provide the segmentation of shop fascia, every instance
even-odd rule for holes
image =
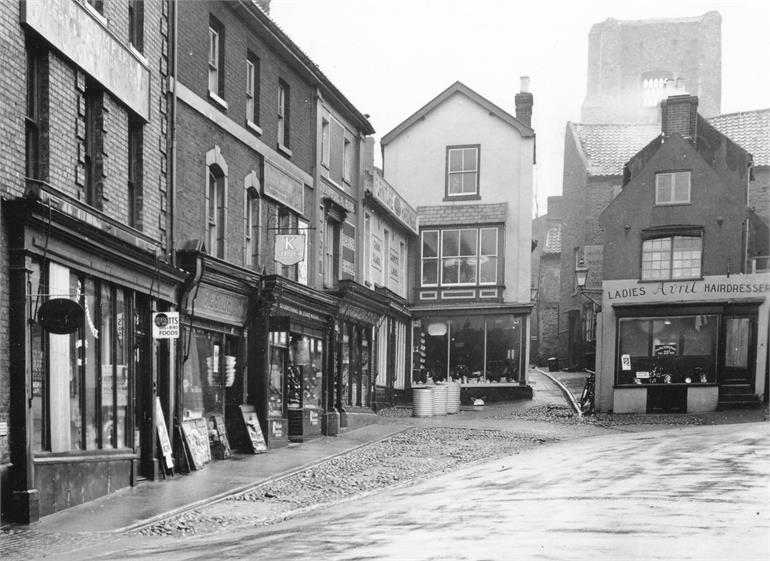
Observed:
[[[603,281],[603,305],[608,306],[623,304],[671,303],[712,301],[719,300],[766,300],[770,291],[770,274],[742,274],[734,275],[709,276],[702,279],[681,281],[644,282],[636,280]]]

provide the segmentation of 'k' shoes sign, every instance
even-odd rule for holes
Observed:
[[[298,263],[304,260],[305,248],[305,235],[291,234],[275,235],[275,251],[274,260],[285,266],[290,266]]]

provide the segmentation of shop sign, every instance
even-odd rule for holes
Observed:
[[[372,252],[371,259],[371,264],[374,269],[378,271],[382,271],[382,242],[380,238],[376,234],[372,234],[371,243]]]
[[[67,334],[75,332],[84,322],[85,312],[83,307],[76,301],[68,298],[53,298],[40,305],[37,315],[37,320],[43,328],[51,333],[58,334]]]
[[[167,470],[173,469],[174,465],[173,456],[173,452],[169,437],[161,404],[160,398],[156,396],[155,405],[156,428],[163,458]]]
[[[655,302],[697,302],[728,298],[738,301],[742,298],[753,299],[766,299],[770,293],[770,278],[765,274],[741,274],[728,276],[724,275],[707,277],[698,280],[684,281],[641,282],[637,280],[605,281],[603,287],[605,303],[613,304],[625,304]]]
[[[154,339],[179,339],[180,331],[179,312],[154,312],[152,320],[152,334]]]
[[[274,260],[285,266],[290,266],[298,263],[304,260],[305,254],[305,235],[289,234],[279,234],[275,236],[275,243]]]
[[[661,344],[655,345],[654,350],[655,356],[672,356],[677,354],[677,347],[676,343],[668,343],[666,344]]]
[[[302,182],[288,175],[278,168],[265,160],[264,171],[264,194],[289,207],[300,214],[304,214],[304,186]]]

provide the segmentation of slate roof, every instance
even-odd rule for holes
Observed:
[[[707,120],[712,126],[753,155],[755,166],[770,166],[770,108],[767,109],[734,113],[713,117]]]
[[[507,208],[507,203],[497,203],[495,204],[471,204],[453,205],[421,206],[417,208],[420,226],[432,226],[466,224],[481,224],[502,223],[506,222]]]
[[[661,133],[660,124],[590,124],[570,123],[582,154],[589,174],[595,176],[622,175],[624,165],[643,148]],[[753,155],[755,167],[770,165],[770,108],[722,115],[706,119],[713,127]]]

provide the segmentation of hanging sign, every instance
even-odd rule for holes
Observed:
[[[55,298],[47,301],[40,305],[37,316],[37,320],[44,329],[55,334],[68,334],[74,332],[83,325],[85,316],[83,307],[77,302],[68,298]]]
[[[152,325],[153,337],[155,339],[174,339],[179,338],[180,332],[179,312],[154,312],[153,315]]]
[[[275,236],[275,251],[274,260],[285,266],[290,266],[298,263],[304,260],[305,254],[305,235],[293,234],[279,234]]]

